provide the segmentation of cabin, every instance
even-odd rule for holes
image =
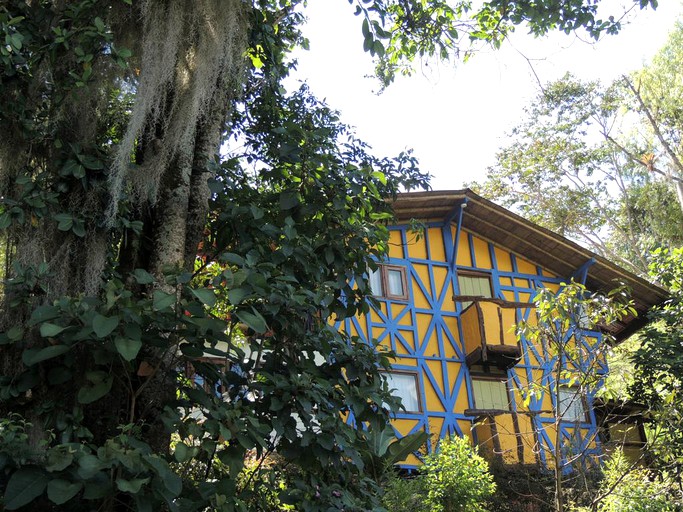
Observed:
[[[563,453],[577,452],[598,455],[605,452],[605,421],[613,421],[622,427],[610,429],[613,434],[627,430],[630,443],[641,442],[642,425],[637,423],[635,430],[623,428],[629,420],[600,408],[594,393],[600,386],[582,387],[572,382],[554,382],[553,363],[539,346],[515,335],[514,325],[521,320],[533,317],[533,298],[541,286],[555,291],[571,280],[582,283],[591,291],[608,291],[623,283],[629,287],[637,314],[604,327],[582,326],[575,341],[587,355],[598,352],[607,331],[618,343],[643,326],[647,309],[667,299],[667,292],[569,240],[524,219],[468,190],[401,193],[394,204],[397,222],[390,226],[390,250],[388,258],[369,277],[376,305],[369,314],[340,321],[337,328],[368,341],[374,339],[397,355],[387,379],[404,405],[391,424],[400,436],[423,430],[432,435],[432,440],[451,435],[467,436],[485,453],[507,464],[550,464],[557,436],[554,411],[561,411],[560,433]],[[609,371],[606,360],[600,357],[596,374],[601,379]],[[418,465],[420,460],[411,456],[403,464],[407,469]],[[415,220],[424,227],[415,231]]]

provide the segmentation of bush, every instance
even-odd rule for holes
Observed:
[[[383,504],[386,509],[391,512],[432,512],[431,506],[427,503],[425,498],[428,492],[426,485],[426,480],[424,476],[420,475],[412,478],[404,478],[397,476],[390,479],[385,489],[385,493],[383,499]]]
[[[390,481],[385,490],[383,505],[392,512],[483,512],[487,510],[486,503],[494,493],[496,488],[493,477],[488,470],[488,463],[474,451],[467,440],[457,437],[440,440],[438,451],[426,456],[418,476],[412,479],[401,479],[396,477]]]
[[[598,512],[673,512],[679,509],[672,498],[670,491],[670,483],[664,478],[657,478],[649,471],[640,467],[629,471],[630,463],[623,454],[622,450],[616,450],[607,461],[603,469],[604,477],[600,487],[600,493],[606,494],[605,498],[601,501],[598,508]]]

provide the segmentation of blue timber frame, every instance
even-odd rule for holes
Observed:
[[[462,325],[460,320],[461,306],[453,302],[448,292],[459,293],[457,275],[458,271],[483,272],[491,276],[494,297],[517,302],[529,302],[539,288],[550,284],[559,285],[570,278],[585,284],[588,270],[595,260],[589,260],[572,275],[564,278],[547,276],[539,265],[534,266],[535,274],[520,271],[516,255],[510,253],[510,270],[500,269],[494,244],[487,241],[490,269],[476,260],[473,234],[462,230],[463,211],[467,203],[467,199],[457,205],[444,221],[427,223],[424,235],[425,258],[411,257],[408,248],[410,226],[405,224],[390,226],[390,230],[399,234],[402,246],[400,257],[389,257],[385,263],[406,268],[408,300],[378,298],[386,309],[386,314],[375,307],[373,315],[348,319],[336,326],[348,332],[354,331],[366,342],[384,342],[399,354],[394,365],[394,369],[417,374],[422,412],[398,412],[396,418],[416,421],[410,432],[422,430],[441,438],[451,435],[464,436],[459,422],[470,422],[474,419],[455,408],[460,393],[467,393],[469,407],[473,408],[471,377],[466,361]],[[555,360],[546,360],[536,347],[522,338],[522,360],[507,372],[511,393],[523,387],[523,382],[534,382],[534,371],[542,373],[542,384],[551,390],[554,384],[552,372]],[[545,427],[555,421],[541,413],[546,391],[530,400],[531,421],[543,448],[538,453],[542,466],[547,464],[546,451],[553,453],[554,444]],[[579,432],[586,432],[581,441],[585,447],[593,441],[596,448],[585,450],[590,453],[600,453],[595,415],[592,408],[593,394],[586,397],[589,421],[580,424],[578,429],[574,423],[560,424],[564,438],[572,438]],[[444,262],[433,259],[429,228],[440,230],[443,243]],[[458,253],[463,235],[467,237],[471,265],[458,265]],[[595,346],[602,342],[598,331],[588,331],[578,339],[590,350],[595,348],[588,345],[588,339],[596,340]],[[427,385],[433,390],[442,410],[428,410]],[[428,304],[427,308],[417,307],[415,293],[421,294]],[[442,420],[439,431],[431,432],[430,418]],[[418,315],[429,316],[428,325],[420,332]],[[416,266],[426,268],[428,281],[424,282]],[[439,362],[441,376],[436,375],[429,366]],[[431,341],[434,335],[436,339],[436,354]],[[524,319],[528,318],[530,308],[523,311]],[[447,322],[456,326],[457,337]],[[511,400],[512,412],[516,411],[515,400]],[[437,279],[435,269],[440,269],[441,278]],[[553,407],[558,407],[551,392]],[[606,363],[600,371],[607,373]]]

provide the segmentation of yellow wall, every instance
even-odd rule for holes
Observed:
[[[457,293],[457,271],[482,272],[490,276],[495,296],[508,301],[531,302],[537,288],[546,287],[557,290],[562,279],[535,263],[466,231],[458,233],[457,226],[451,224],[443,226],[432,225],[420,237],[405,227],[392,228],[389,263],[406,268],[409,300],[389,300],[380,298],[380,310],[344,323],[343,329],[368,339],[379,338],[382,345],[395,351],[397,355],[394,365],[397,369],[417,374],[423,410],[418,412],[400,413],[393,425],[402,436],[417,429],[426,429],[434,440],[449,434],[473,436],[473,418],[464,413],[474,405],[468,389],[470,375],[465,360],[466,353],[461,337],[469,338],[475,334],[460,322],[461,306],[452,299]],[[519,442],[522,438],[524,462],[534,462],[538,456],[549,458],[547,438],[554,442],[552,420],[553,405],[549,394],[540,391],[530,404],[522,400],[522,391],[528,389],[530,381],[543,382],[544,372],[540,367],[544,364],[543,351],[524,350],[523,360],[508,374],[508,384],[514,409],[518,411],[516,426],[511,413],[494,417],[506,461],[518,461]],[[530,307],[516,310],[502,310],[505,326],[503,335],[505,344],[517,342],[511,328],[517,319],[533,317]],[[485,317],[486,329],[500,338],[500,326],[496,308],[487,307]],[[594,431],[594,423],[578,428],[585,437]],[[526,414],[530,408],[541,412],[531,416]],[[569,435],[575,431],[574,427],[565,426]],[[415,464],[417,459],[409,459],[406,464]],[[482,433],[489,426],[478,426]]]

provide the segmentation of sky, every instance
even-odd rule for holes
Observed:
[[[607,83],[620,75],[641,68],[666,41],[667,35],[681,15],[682,7],[678,0],[665,0],[657,10],[636,11],[617,36],[606,36],[596,43],[575,35],[555,34],[539,39],[528,36],[521,27],[500,50],[485,50],[465,63],[422,62],[413,77],[399,77],[381,96],[374,93],[380,88],[373,74],[372,58],[362,48],[361,19],[353,15],[354,7],[345,0],[309,0],[305,12],[309,20],[303,31],[310,42],[310,51],[297,51],[298,71],[293,80],[306,81],[317,97],[324,98],[331,107],[340,111],[342,121],[356,128],[357,135],[372,146],[376,156],[394,156],[405,149],[412,148],[422,170],[432,174],[432,188],[436,190],[458,189],[468,182],[484,180],[487,166],[494,164],[497,149],[505,145],[507,134],[524,119],[524,108],[539,93],[539,84],[562,77],[567,71],[583,79],[598,79]],[[617,12],[624,12],[619,0],[609,0]]]

